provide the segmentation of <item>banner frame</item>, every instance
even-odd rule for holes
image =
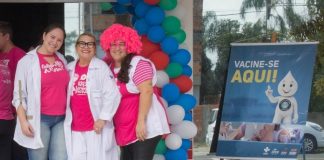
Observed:
[[[212,142],[216,141],[216,144],[213,151],[212,148],[213,148],[211,145],[210,151],[211,153],[215,153],[216,155],[218,145],[218,139],[219,135],[218,135],[220,127],[220,123],[221,123],[223,109],[224,105],[224,101],[226,90],[227,81],[228,75],[228,69],[232,51],[232,47],[235,46],[273,46],[280,45],[278,46],[285,45],[317,45],[319,44],[319,41],[315,41],[313,42],[295,42],[275,43],[239,43],[233,42],[235,43],[230,43],[230,51],[229,53],[227,67],[225,75],[224,84],[223,89],[221,93],[222,93],[220,100],[219,110],[217,118],[217,121],[214,128],[214,134]],[[299,158],[277,158],[271,157],[273,158],[253,157],[239,157],[221,156],[217,156],[215,157],[223,159],[229,159],[256,160],[271,160],[275,159],[286,160],[295,160]],[[317,55],[317,53],[314,54]],[[317,47],[318,50],[318,45]],[[216,138],[215,140],[213,139]],[[304,144],[303,142],[302,145]]]

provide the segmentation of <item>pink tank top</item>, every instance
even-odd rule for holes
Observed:
[[[139,106],[139,94],[133,94],[127,91],[126,85],[125,83],[117,82],[122,97],[118,108],[113,119],[115,127],[115,132],[117,144],[120,146],[124,146],[128,144],[137,140],[136,133],[136,127],[138,114]]]

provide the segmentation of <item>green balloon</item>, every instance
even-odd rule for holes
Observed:
[[[177,33],[169,35],[175,38],[178,42],[180,44],[184,42],[186,38],[186,34],[181,28],[180,31],[177,32]]]
[[[113,6],[112,7],[111,3],[107,2],[104,2],[100,4],[101,9],[102,11],[106,11],[110,10]]]
[[[162,9],[166,10],[170,10],[174,9],[177,5],[177,0],[160,0],[159,5]]]
[[[167,148],[165,143],[165,139],[164,141],[163,139],[159,141],[158,145],[157,145],[155,150],[155,154],[164,154],[166,152]]]
[[[179,30],[180,32],[180,28],[181,24],[180,21],[177,17],[171,16],[166,17],[163,21],[162,24],[163,29],[165,30],[167,34],[174,34],[178,32]]]
[[[167,74],[168,74],[170,78],[174,78],[180,76],[182,74],[182,70],[183,70],[181,65],[177,63],[170,63],[165,70]]]

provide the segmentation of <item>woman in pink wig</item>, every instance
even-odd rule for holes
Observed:
[[[153,159],[154,151],[163,134],[166,134],[170,132],[167,120],[165,109],[159,99],[159,97],[154,91],[154,86],[156,83],[156,70],[152,62],[139,55],[142,48],[140,37],[134,29],[118,24],[114,24],[103,32],[100,38],[101,47],[106,51],[106,60],[114,72],[115,78],[119,87],[119,90],[122,95],[121,101],[114,118],[115,131],[117,144],[121,147],[121,160],[146,160]]]

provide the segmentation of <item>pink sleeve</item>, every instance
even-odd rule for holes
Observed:
[[[152,67],[150,63],[142,60],[140,60],[137,65],[137,69],[136,67],[135,72],[133,78],[133,82],[134,82],[136,86],[143,82],[147,80],[149,80],[153,78],[153,72]]]

